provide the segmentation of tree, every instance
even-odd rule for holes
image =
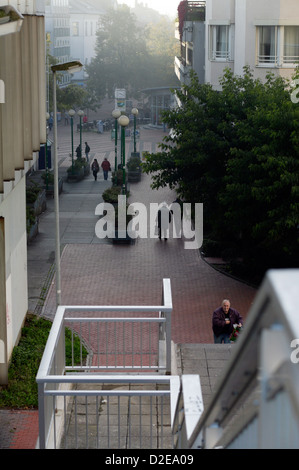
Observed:
[[[87,91],[82,87],[75,84],[71,84],[66,87],[62,88],[57,87],[57,100],[58,108],[67,110],[71,108],[81,108],[85,107],[85,105],[87,98]]]
[[[179,55],[179,48],[177,40],[175,38],[175,25],[165,17],[161,17],[160,22],[153,24],[149,24],[146,30],[145,35],[147,50],[149,54],[149,64],[147,81],[149,82],[151,87],[160,86],[173,86],[180,85],[174,71],[173,60],[174,56]]]
[[[97,35],[96,56],[86,68],[89,77],[88,82],[89,89],[93,90],[95,99],[99,100],[107,94],[111,97],[114,96],[114,88],[125,88],[129,94],[134,92],[137,88],[146,65],[146,61],[148,56],[142,30],[137,27],[134,15],[130,14],[130,10],[126,5],[122,5],[113,10],[109,10],[108,13],[101,18]]]
[[[177,190],[180,197],[187,202],[204,202],[204,231],[243,258],[248,265],[259,266],[262,271],[265,267],[292,265],[298,257],[299,197],[299,158],[298,151],[299,113],[296,105],[291,101],[287,82],[269,74],[265,83],[254,79],[249,68],[245,67],[243,77],[234,76],[230,70],[226,71],[222,79],[222,92],[217,92],[208,84],[200,85],[195,74],[191,74],[191,83],[176,93],[181,104],[179,108],[165,112],[163,119],[175,131],[174,135],[165,137],[158,153],[149,155],[144,166],[145,171],[152,174],[153,188],[169,185]]]

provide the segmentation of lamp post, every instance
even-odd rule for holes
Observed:
[[[118,119],[118,123],[120,124],[121,128],[121,160],[123,172],[123,180],[122,191],[122,195],[126,195],[125,173],[125,127],[128,126],[129,122],[129,118],[125,115],[121,115]]]
[[[136,156],[136,118],[138,114],[138,110],[137,108],[133,108],[132,111],[132,113],[134,117],[134,153],[135,155],[133,156]]]
[[[62,72],[67,71],[70,73],[74,73],[79,72],[82,68],[82,64],[76,60],[72,62],[64,63],[62,64],[52,65],[51,68],[53,75],[53,101],[54,123],[53,130],[54,128],[54,195],[55,217],[55,235],[56,243],[55,254],[56,276],[56,301],[57,307],[61,302],[61,290],[60,267],[60,243],[59,220],[59,202],[58,179],[58,166],[57,143],[57,99],[56,94],[57,78],[56,76],[57,72]]]
[[[46,184],[46,190],[48,190],[48,124],[46,127],[46,135],[45,152],[45,168],[46,176],[45,180]],[[46,116],[46,121],[48,121],[50,117],[50,115],[47,111]]]
[[[72,109],[70,109],[68,113],[71,119],[71,149],[72,167],[72,172],[73,174],[74,166],[74,154],[73,137],[73,118],[75,114],[75,111]]]
[[[80,119],[80,143],[81,157],[83,152],[82,147],[82,117],[84,114],[85,113],[81,110],[80,110],[76,113],[79,115]]]
[[[117,141],[118,137],[117,133],[118,125],[118,119],[121,115],[121,113],[119,109],[115,109],[112,111],[112,115],[115,119],[115,186],[117,182]]]

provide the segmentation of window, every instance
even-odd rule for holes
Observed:
[[[277,51],[278,47],[277,42],[278,37],[277,30],[277,26],[263,26],[259,28],[259,43],[258,64],[277,64]]]
[[[283,63],[289,64],[290,63],[299,63],[299,26],[285,26],[284,29],[284,44]]]
[[[299,63],[299,26],[260,26],[258,29],[258,57],[257,61],[258,65],[271,66],[280,66]]]
[[[216,26],[210,26],[210,60],[220,60],[224,61],[232,59],[231,49],[231,27],[227,25],[218,25]]]
[[[73,22],[72,25],[72,35],[75,36],[79,36],[79,23],[77,22]]]

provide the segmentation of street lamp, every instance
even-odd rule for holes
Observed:
[[[46,135],[45,152],[45,161],[46,183],[46,190],[48,190],[48,124],[46,127]],[[50,117],[50,115],[47,111],[46,113],[46,121],[48,121]]]
[[[76,113],[79,115],[80,119],[80,143],[81,157],[83,152],[82,149],[82,116],[84,115],[84,111],[80,110]]]
[[[68,113],[71,119],[71,148],[72,166],[72,172],[73,174],[74,160],[74,154],[73,137],[73,118],[75,114],[75,111],[72,109],[70,109]]]
[[[117,144],[118,134],[117,136],[118,123],[117,119],[121,116],[121,113],[119,109],[115,109],[112,111],[112,115],[115,119],[115,185],[117,182]]]
[[[136,156],[136,118],[138,114],[138,110],[137,108],[133,108],[132,111],[132,113],[134,117],[134,153],[135,155],[133,156]]]
[[[53,75],[53,100],[54,122],[53,131],[54,129],[54,191],[55,213],[55,228],[56,246],[55,253],[56,275],[56,301],[57,307],[61,302],[61,290],[60,267],[60,243],[59,220],[59,202],[58,179],[58,166],[57,143],[57,96],[56,92],[57,82],[57,78],[56,76],[57,72],[62,72],[66,71],[70,73],[75,73],[81,71],[83,65],[78,61],[69,62],[55,65],[52,65],[51,68]]]
[[[121,160],[123,171],[123,178],[122,195],[126,195],[125,174],[125,127],[128,126],[129,122],[129,118],[125,115],[121,115],[118,119],[118,123],[120,124],[121,128]]]

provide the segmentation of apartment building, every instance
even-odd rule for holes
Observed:
[[[297,0],[205,0],[205,39],[196,45],[191,36],[185,45],[185,49],[192,47],[194,56],[200,57],[204,49],[204,60],[201,73],[204,69],[204,81],[212,84],[215,89],[220,89],[219,79],[223,74],[225,68],[230,68],[235,74],[242,75],[244,66],[248,65],[252,68],[255,78],[265,79],[266,75],[270,72],[282,77],[291,78],[299,59],[299,4]],[[187,1],[187,11],[194,8],[203,9],[203,2]],[[187,20],[187,15],[184,28],[195,28]],[[197,72],[196,67],[192,67]]]
[[[28,308],[26,205],[26,173],[36,162],[41,144],[46,142],[46,100],[44,0],[5,0],[6,5],[0,7],[5,13],[15,9],[14,16],[0,23],[0,76],[1,88],[0,111],[0,385],[7,382],[8,363],[14,346],[18,340]]]

